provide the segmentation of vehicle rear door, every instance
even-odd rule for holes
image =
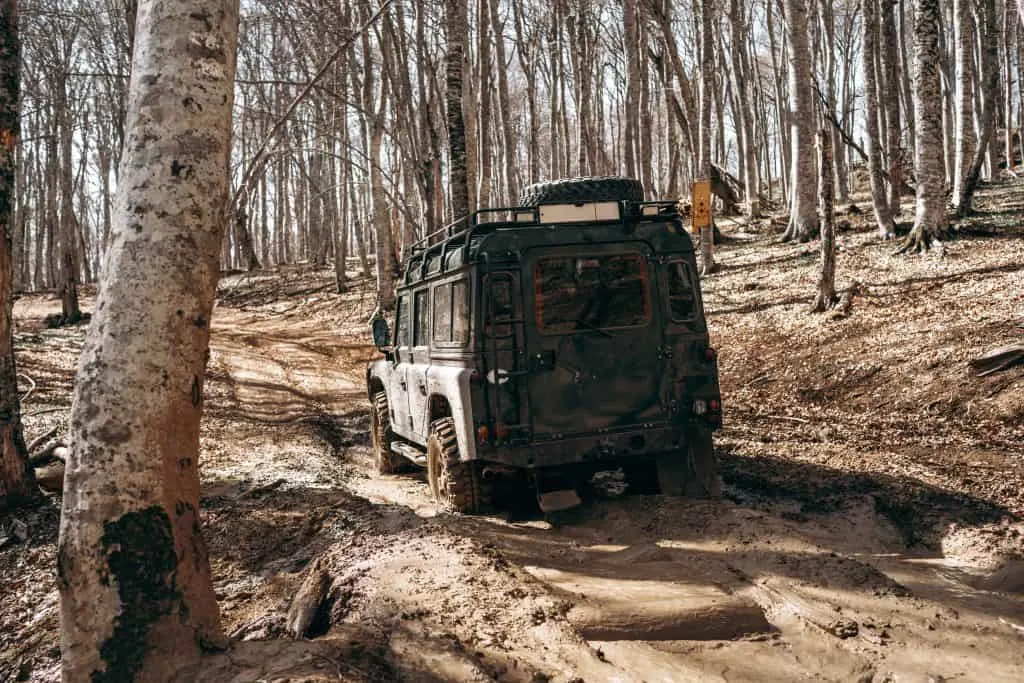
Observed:
[[[527,379],[534,437],[559,437],[575,433],[608,431],[667,421],[668,415],[663,378],[661,307],[656,305],[657,272],[651,250],[643,241],[602,245],[581,245],[530,249],[525,256],[523,273],[529,280],[525,291],[531,293],[525,330],[529,372]]]

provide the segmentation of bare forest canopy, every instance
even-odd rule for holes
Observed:
[[[977,179],[1015,168],[1024,102],[1021,26],[1012,0],[822,1],[713,0],[684,4],[665,0],[450,0],[392,0],[381,11],[367,2],[248,0],[242,2],[233,148],[234,195],[222,260],[226,269],[359,258],[365,274],[377,242],[386,240],[400,258],[404,246],[451,220],[445,59],[452,40],[464,46],[462,101],[471,205],[513,205],[528,182],[567,176],[622,174],[642,179],[650,197],[683,197],[706,160],[730,173],[748,214],[775,207],[795,215],[796,238],[809,239],[815,234],[815,133],[824,126],[833,140],[835,201],[845,203],[857,179],[873,178],[880,234],[891,237],[900,192],[914,188],[914,154],[942,160],[942,203],[950,186],[957,204],[977,158]],[[109,235],[127,99],[134,1],[26,0],[21,5],[23,114],[13,235],[15,289],[29,292],[96,280]],[[935,125],[914,128],[918,109],[940,124],[936,148]],[[935,55],[918,75],[915,58]],[[465,12],[466,22],[448,22],[452,12]]]

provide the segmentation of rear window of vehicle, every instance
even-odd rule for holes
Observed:
[[[678,322],[692,320],[696,313],[696,297],[691,268],[683,261],[673,261],[666,265],[667,271],[669,306],[672,320]]]
[[[541,332],[547,334],[564,334],[591,329],[614,329],[645,325],[649,317],[647,271],[645,258],[639,254],[616,254],[581,257],[557,257],[541,259],[535,266],[535,302],[537,323]]]

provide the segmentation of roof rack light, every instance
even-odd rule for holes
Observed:
[[[604,202],[588,202],[540,205],[539,210],[541,223],[546,224],[621,220],[621,208],[618,201],[606,201]]]

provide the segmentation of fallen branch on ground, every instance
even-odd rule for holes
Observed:
[[[1018,342],[992,349],[978,357],[968,361],[979,377],[985,376],[1006,369],[1024,361],[1024,342]]]
[[[264,493],[269,492],[277,488],[286,483],[285,478],[280,478],[266,484],[254,487],[243,492],[236,497],[240,500],[260,495]]]
[[[56,462],[64,463],[66,458],[67,446],[59,441],[55,441],[37,454],[29,457],[29,465],[34,468],[38,468]]]
[[[27,447],[27,451],[30,455],[34,451],[58,432],[60,426],[57,426],[32,441]]]
[[[852,310],[854,297],[862,293],[862,284],[858,281],[854,281],[843,293],[840,297],[838,302],[831,313],[831,317],[835,319],[848,317]]]
[[[23,373],[19,372],[17,376],[27,381],[30,385],[23,396],[19,400],[23,405],[35,390],[37,385],[33,379],[29,376]]]

